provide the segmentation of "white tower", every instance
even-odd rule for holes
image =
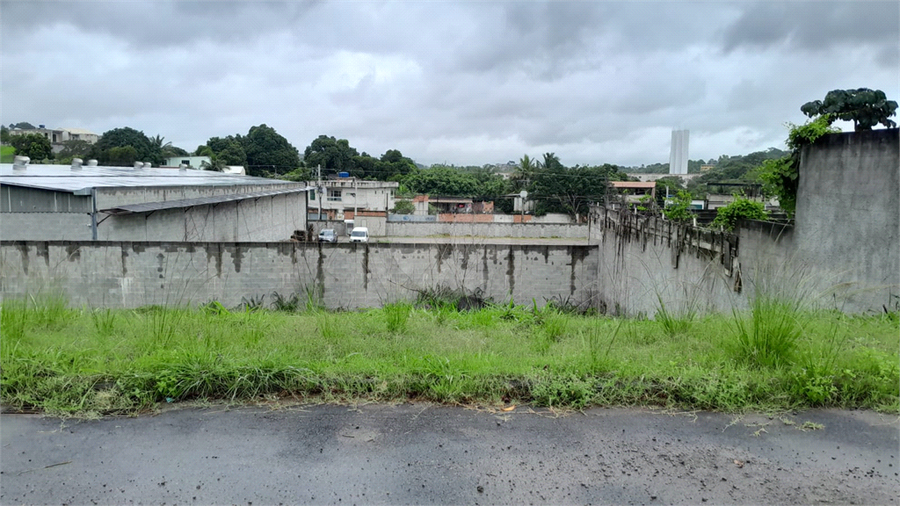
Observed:
[[[689,137],[689,130],[685,129],[683,130],[673,130],[671,140],[670,163],[670,169],[669,174],[679,175],[688,173],[688,159]]]

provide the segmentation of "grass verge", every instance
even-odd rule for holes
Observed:
[[[141,413],[160,403],[210,399],[243,401],[265,396],[313,397],[330,401],[358,399],[377,401],[424,400],[447,403],[520,403],[576,409],[595,405],[651,405],[690,410],[773,411],[819,406],[900,411],[898,315],[854,317],[834,312],[803,312],[778,306],[772,314],[797,322],[796,326],[766,325],[762,306],[755,313],[698,317],[677,333],[658,322],[578,315],[553,309],[506,304],[465,311],[443,304],[391,304],[382,309],[354,312],[328,312],[295,298],[274,297],[278,311],[247,305],[240,310],[229,310],[214,302],[198,309],[152,307],[133,310],[70,309],[56,296],[3,301],[0,344],[0,397],[7,408],[76,416]],[[769,342],[789,331],[789,350]]]

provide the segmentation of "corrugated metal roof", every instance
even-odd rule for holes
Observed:
[[[191,207],[260,198],[307,191],[315,188],[313,187],[296,188],[239,194],[225,195],[191,199],[152,202],[124,205],[113,208],[100,210],[100,212],[115,215],[150,212],[159,210]]]
[[[294,185],[298,186],[306,183],[294,183],[282,180],[222,173],[213,171],[168,169],[158,168],[135,169],[130,167],[82,166],[81,170],[74,171],[68,165],[51,165],[29,164],[26,170],[14,170],[12,164],[0,164],[0,184],[19,186],[81,194],[88,193],[91,188],[195,186]]]
[[[654,182],[644,182],[622,181],[610,181],[610,185],[616,188],[632,188],[636,189],[643,188],[654,188],[657,184]]]

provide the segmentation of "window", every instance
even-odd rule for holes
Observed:
[[[342,191],[340,190],[329,190],[327,198],[328,201],[342,201]]]

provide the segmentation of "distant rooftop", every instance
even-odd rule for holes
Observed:
[[[234,186],[257,185],[286,185],[305,186],[305,183],[297,183],[281,180],[222,173],[214,171],[153,168],[134,169],[130,167],[82,166],[81,170],[73,170],[69,165],[53,165],[29,164],[25,170],[13,170],[13,164],[0,164],[0,184],[82,194],[88,194],[91,188],[124,188],[190,186]]]

